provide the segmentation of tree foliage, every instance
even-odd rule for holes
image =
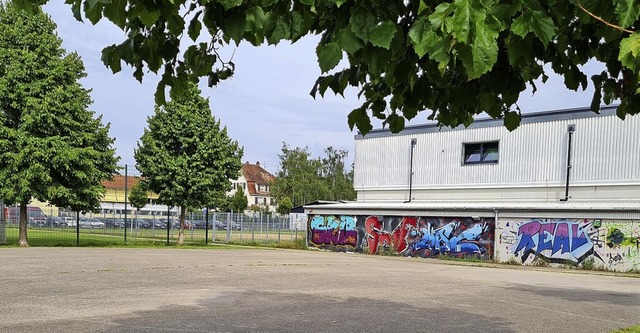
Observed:
[[[565,86],[570,90],[585,89],[590,81],[580,67],[591,60],[602,63],[604,70],[590,79],[595,88],[591,109],[597,113],[601,105],[620,101],[618,114],[621,118],[640,111],[640,2],[633,0],[604,1],[590,0],[547,1],[493,0],[406,0],[226,0],[214,1],[68,0],[74,16],[80,21],[84,17],[94,24],[104,17],[128,33],[123,43],[105,47],[102,58],[105,64],[115,72],[120,71],[123,61],[134,68],[134,76],[141,81],[146,70],[163,74],[156,93],[156,103],[164,103],[164,87],[171,86],[172,96],[185,90],[188,82],[207,76],[210,87],[233,75],[234,64],[218,57],[218,48],[246,41],[254,45],[275,44],[283,40],[295,41],[308,34],[318,34],[322,36],[317,48],[318,64],[323,73],[332,72],[318,78],[310,94],[323,96],[328,88],[341,95],[347,86],[357,87],[364,102],[348,115],[348,125],[366,133],[372,128],[370,117],[379,118],[395,133],[420,112],[431,109],[428,118],[446,126],[470,125],[474,116],[484,112],[495,118],[503,118],[507,128],[514,129],[520,121],[518,97],[529,86],[536,90],[535,80],[547,81],[549,69],[563,77]],[[188,36],[193,42],[181,52],[181,36]],[[349,63],[347,68],[335,69],[345,56]],[[24,7],[32,8],[34,1],[18,0]]]
[[[182,244],[184,237],[184,220],[186,207],[199,208],[209,206],[215,202],[216,196],[231,189],[229,179],[236,178],[241,166],[242,149],[228,136],[226,128],[221,128],[220,122],[212,116],[208,100],[200,96],[200,91],[194,84],[190,84],[185,94],[178,96],[163,106],[156,106],[154,115],[148,118],[148,127],[143,134],[134,153],[138,168],[152,192],[159,194],[159,201],[168,205],[180,207],[180,229],[178,244]]]
[[[229,198],[229,208],[234,212],[239,212],[243,211],[247,208],[248,204],[248,200],[246,196],[242,187],[238,187],[234,194]]]
[[[94,112],[87,110],[91,102],[88,90],[84,89],[78,81],[86,75],[83,63],[76,53],[67,54],[61,46],[62,42],[55,33],[56,25],[39,8],[31,17],[11,3],[0,3],[0,185],[0,198],[10,203],[19,203],[21,211],[19,245],[28,245],[26,229],[26,205],[33,199],[78,211],[89,211],[97,209],[105,190],[101,180],[110,179],[117,170],[115,151],[113,147],[114,140],[108,136],[109,126],[102,124],[101,116],[96,118]]]
[[[277,213],[285,215],[290,213],[293,207],[293,205],[290,199],[291,198],[284,196],[286,197],[281,198],[278,202],[276,210]]]
[[[331,147],[325,148],[325,158],[313,158],[307,148],[291,148],[284,142],[281,149],[279,170],[271,187],[272,193],[279,201],[285,197],[290,198],[293,206],[299,206],[315,200],[355,200],[355,191],[353,187],[353,173],[345,171],[344,162],[348,154],[346,150],[336,150]]]
[[[130,204],[138,210],[139,210],[146,206],[148,201],[147,188],[147,184],[143,180],[139,180],[131,189],[128,199]]]

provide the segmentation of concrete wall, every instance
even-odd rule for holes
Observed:
[[[312,247],[342,251],[352,251],[379,254],[389,253],[407,256],[432,257],[437,257],[444,254],[451,256],[463,257],[472,256],[490,260],[493,256],[494,236],[494,218],[448,217],[383,216],[351,215],[308,215],[308,245]]]
[[[499,262],[508,262],[529,265],[542,265],[551,264],[577,266],[585,268],[594,268],[615,271],[623,271],[640,270],[640,221],[636,220],[569,219],[526,219],[500,218],[496,224],[495,260]]]

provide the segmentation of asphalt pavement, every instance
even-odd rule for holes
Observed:
[[[365,332],[603,332],[640,323],[640,278],[570,273],[562,271],[481,267],[458,265],[427,259],[375,256],[359,254],[291,250],[72,248],[0,248],[0,332]]]

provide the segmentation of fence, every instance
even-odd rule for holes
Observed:
[[[27,234],[29,244],[37,246],[103,246],[129,244],[176,244],[179,232],[179,222],[171,217],[168,224],[166,218],[149,219],[136,217],[118,218],[105,217],[98,214],[89,214],[81,215],[74,212],[60,210],[57,216],[53,216],[45,209],[46,220],[29,219]],[[238,244],[245,243],[275,243],[291,241],[304,241],[306,237],[306,222],[294,215],[262,214],[212,213],[208,214],[208,229],[207,225],[207,217],[200,213],[193,213],[186,216],[184,231],[184,243],[188,245],[205,245],[213,242]],[[19,223],[17,218],[2,215],[0,219],[0,244],[17,244],[19,235]]]

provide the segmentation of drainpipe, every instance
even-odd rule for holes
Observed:
[[[412,138],[411,140],[410,161],[410,169],[409,190],[409,199],[403,203],[408,203],[412,201],[412,189],[413,169],[413,163],[414,149],[417,142],[417,138]]]
[[[568,140],[567,160],[566,173],[565,196],[562,200],[561,198],[560,201],[568,201],[569,197],[569,192],[570,172],[572,167],[571,162],[572,137],[574,132],[575,132],[575,125],[571,124],[570,126],[569,124],[567,131],[569,135]]]

